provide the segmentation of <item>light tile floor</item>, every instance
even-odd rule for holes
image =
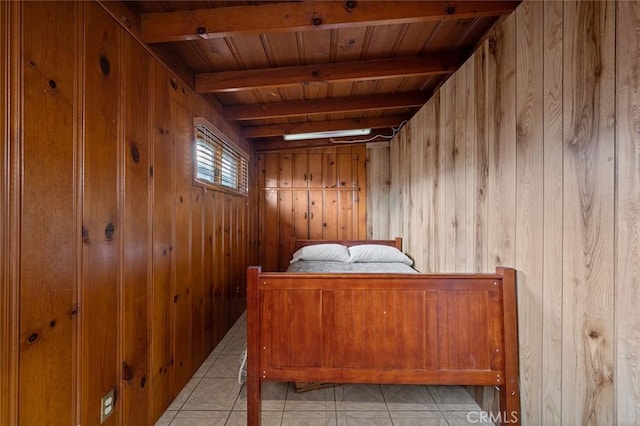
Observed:
[[[480,421],[487,418],[464,388],[455,386],[385,385],[344,385],[296,394],[292,383],[265,382],[262,388],[262,422],[264,426],[286,425],[325,426],[390,425],[400,426],[413,425],[484,425],[493,423]],[[245,348],[246,318],[244,314],[234,325],[206,360],[156,424],[156,426],[227,426],[246,425],[246,387],[237,382],[240,355]]]

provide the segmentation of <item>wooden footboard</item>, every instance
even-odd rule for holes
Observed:
[[[261,381],[292,381],[348,383],[476,385],[498,386],[500,390],[500,419],[511,424],[518,423],[519,411],[517,324],[515,292],[515,270],[499,267],[495,274],[338,274],[262,273],[259,267],[252,267],[248,269],[247,292],[248,371],[247,390],[249,425],[260,425],[261,403]]]

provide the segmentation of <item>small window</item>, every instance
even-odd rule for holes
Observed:
[[[203,119],[198,118],[194,120],[195,130],[195,181],[206,186],[222,188],[246,195],[248,191],[248,162],[246,154],[222,137],[215,127]]]

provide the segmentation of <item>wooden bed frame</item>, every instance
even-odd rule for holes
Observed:
[[[261,418],[261,382],[266,381],[446,385],[489,385],[499,387],[500,411],[497,417],[502,423],[519,424],[520,414],[515,269],[498,267],[495,274],[328,274],[261,272],[261,268],[253,266],[247,270],[247,387],[248,425],[259,425]],[[337,242],[348,246],[373,243],[395,246],[401,249],[401,239],[392,240],[344,241],[297,240],[294,249],[310,244]]]

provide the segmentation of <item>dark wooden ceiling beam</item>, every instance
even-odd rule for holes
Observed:
[[[300,116],[319,114],[357,112],[399,108],[418,107],[424,105],[432,94],[431,90],[399,93],[335,98],[312,100],[300,100],[277,103],[254,104],[226,106],[223,113],[225,120],[232,121],[253,120]]]
[[[377,129],[388,127],[395,127],[402,123],[407,117],[399,115],[392,116],[386,116],[366,118],[360,118],[337,120],[319,121],[315,122],[311,121],[296,123],[278,124],[258,126],[252,126],[244,127],[243,132],[243,136],[248,139],[269,137],[290,134],[344,130],[367,128]]]
[[[505,15],[511,13],[521,1],[396,1],[390,8],[388,2],[382,1],[309,1],[297,3],[278,3],[229,7],[162,13],[150,13],[142,15],[142,39],[147,43],[171,42],[251,34],[264,34],[280,32],[293,32],[320,29],[333,29],[380,25],[400,24],[451,19],[462,19]]]
[[[352,81],[359,81],[428,75],[449,74],[454,72],[461,64],[465,57],[463,53],[457,53],[450,54],[444,54],[349,62],[332,63],[285,67],[228,71],[213,73],[202,73],[196,75],[196,93],[207,93],[232,92],[237,91],[289,86],[302,84],[325,83]]]

